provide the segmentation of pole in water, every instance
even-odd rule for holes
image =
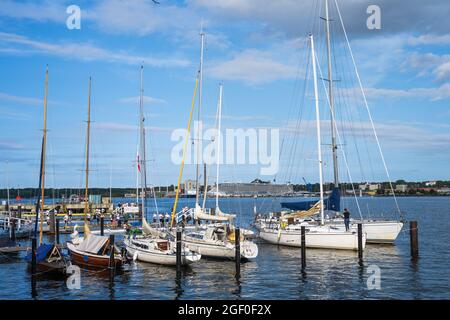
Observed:
[[[110,235],[109,238],[110,252],[109,263],[110,275],[110,279],[113,280],[114,276],[115,266],[115,262],[114,258],[115,254],[114,243],[114,235]]]
[[[306,230],[305,226],[301,226],[301,263],[302,269],[303,271],[306,267]]]
[[[177,277],[178,279],[181,275],[181,268],[182,260],[181,262],[182,254],[182,235],[181,230],[177,230],[176,235],[176,267]]]
[[[11,241],[15,242],[16,240],[16,232],[15,234],[16,230],[15,231],[16,227],[16,221],[15,219],[11,219],[10,225],[11,231]]]
[[[240,278],[240,266],[241,262],[240,247],[240,228],[235,228],[235,254],[236,272],[235,276],[237,280],[238,279]]]
[[[31,260],[31,267],[32,277],[34,277],[36,273],[36,250],[37,242],[36,237],[33,236],[32,241],[32,250],[31,255],[32,253]]]
[[[103,236],[104,236],[104,218],[102,215],[100,218],[100,235]]]
[[[363,258],[363,249],[362,232],[362,223],[358,223],[357,225],[358,235],[358,256],[359,262],[362,262]]]
[[[411,258],[414,260],[418,259],[419,255],[418,240],[418,232],[417,221],[410,221],[410,236],[411,254]]]
[[[55,224],[56,224],[55,228],[56,236],[56,244],[59,244],[60,242],[60,237],[59,220],[56,216]]]

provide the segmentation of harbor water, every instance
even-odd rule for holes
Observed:
[[[258,241],[259,255],[254,261],[242,263],[240,281],[235,280],[235,265],[233,261],[219,261],[204,259],[183,271],[181,279],[177,281],[175,268],[136,262],[125,265],[122,272],[116,275],[113,282],[109,282],[109,276],[97,272],[81,270],[80,289],[69,289],[63,279],[38,278],[36,288],[37,296],[32,296],[31,283],[24,252],[16,254],[0,254],[0,299],[198,299],[391,299],[450,299],[450,235],[448,231],[450,226],[450,197],[403,197],[397,199],[406,219],[418,221],[420,258],[416,263],[410,260],[409,223],[405,225],[394,245],[366,245],[363,267],[358,264],[357,252],[307,249],[307,270],[302,273],[300,261],[300,248],[279,247]],[[253,220],[253,206],[261,213],[279,209],[280,198],[229,198],[220,200],[222,212],[237,213],[237,223],[243,227],[249,226]],[[384,197],[358,198],[359,206],[365,217],[398,218],[392,198]],[[157,199],[157,207],[160,212],[169,212],[174,199]],[[344,204],[355,218],[360,216],[354,199],[344,198]],[[366,285],[372,280],[373,270],[380,270],[380,289]],[[181,199],[181,206],[193,204],[194,199]],[[155,211],[155,203],[149,200],[149,210]],[[28,241],[21,241],[22,246],[29,245]],[[61,234],[61,241],[69,237]],[[115,199],[125,203],[127,199]]]

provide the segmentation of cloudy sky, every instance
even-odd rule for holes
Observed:
[[[37,186],[43,106],[45,67],[49,66],[47,186],[78,187],[83,185],[83,167],[88,80],[92,75],[92,186],[109,186],[111,176],[113,186],[133,186],[135,182],[134,162],[138,137],[137,127],[140,63],[144,65],[145,110],[147,126],[149,180],[156,185],[175,184],[179,167],[171,162],[170,153],[176,142],[170,140],[172,130],[186,127],[199,62],[200,32],[201,25],[206,35],[204,78],[203,120],[206,126],[214,126],[218,94],[218,83],[224,82],[223,128],[280,129],[281,161],[277,176],[262,176],[259,165],[223,165],[222,181],[250,181],[257,177],[280,181],[317,181],[314,112],[311,97],[311,80],[307,34],[314,33],[320,69],[326,74],[323,0],[220,0],[160,0],[158,5],[149,0],[49,1],[23,1],[1,0],[0,8],[0,187]],[[421,180],[450,178],[450,53],[450,21],[446,16],[450,8],[448,1],[398,1],[337,0],[365,90],[374,122],[392,179]],[[330,7],[336,99],[337,125],[341,135],[340,174],[342,180],[387,180],[355,74],[334,0],[330,0]],[[326,178],[330,182],[329,127],[326,95],[321,87],[321,100]],[[81,7],[81,30],[68,30],[66,8],[73,3]],[[366,23],[368,6],[374,4],[381,8],[381,30],[368,30]],[[194,178],[195,166],[186,166],[185,178]]]

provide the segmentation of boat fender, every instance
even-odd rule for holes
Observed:
[[[133,256],[133,261],[136,261],[138,257],[138,252],[135,252]]]

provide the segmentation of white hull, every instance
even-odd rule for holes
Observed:
[[[136,260],[149,263],[164,265],[176,266],[176,251],[162,251],[154,249],[143,249],[135,246],[131,243],[130,239],[125,239],[124,241],[128,255],[136,258]],[[183,250],[181,257],[181,261],[182,265],[188,265],[200,261],[201,255],[187,250]]]
[[[122,235],[126,233],[126,230],[124,229],[112,229],[106,228],[108,229],[104,229],[104,235]],[[96,235],[100,235],[100,230],[92,230],[91,233]]]
[[[328,231],[322,232],[306,232],[305,237],[305,243],[307,248],[339,249],[342,250],[358,250],[358,238],[357,233],[350,232]],[[261,228],[259,235],[260,238],[270,243],[280,245],[297,247],[301,247],[301,232],[298,230],[281,230],[281,232],[275,229]],[[363,249],[365,248],[366,238],[363,232],[363,240],[362,238]]]
[[[184,239],[184,243],[190,250],[198,253],[205,257],[234,259],[236,250],[233,244],[229,243],[228,244],[222,243],[213,243],[206,241],[195,241]],[[256,244],[252,242],[248,241],[244,241],[240,243],[241,258],[248,259],[253,259],[257,257],[258,253],[258,248]]]
[[[394,243],[399,234],[402,229],[404,223],[399,221],[384,221],[362,220],[364,221],[356,220],[352,220],[350,226],[352,232],[357,232],[357,223],[363,223],[363,231],[366,235],[366,239],[367,243]],[[344,224],[343,219],[337,219],[333,220],[326,220],[324,225],[330,225],[337,228],[344,229]],[[260,221],[266,225],[269,225],[269,220],[261,219]],[[256,224],[257,229],[261,229],[260,223]],[[278,224],[277,220],[273,220],[272,224]]]
[[[393,243],[396,239],[400,232],[403,226],[403,222],[397,221],[363,221],[363,229],[366,234],[368,244],[369,243]],[[352,225],[352,230],[356,230],[357,226],[354,221]]]

